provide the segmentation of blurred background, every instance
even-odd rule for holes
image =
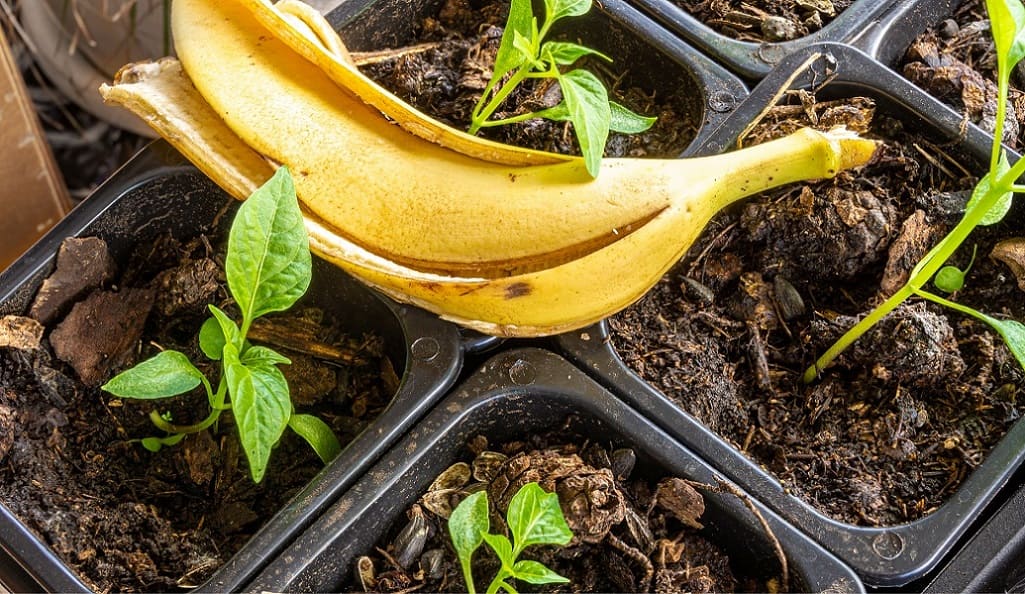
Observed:
[[[148,128],[130,112],[103,105],[97,89],[102,82],[109,82],[124,63],[168,55],[172,50],[168,20],[170,0],[0,0],[0,139],[4,157],[0,161],[0,173],[5,181],[0,196],[0,271],[7,266],[36,239],[151,140]]]

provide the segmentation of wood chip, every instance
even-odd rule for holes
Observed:
[[[27,351],[39,350],[44,328],[38,321],[25,317],[8,315],[0,318],[0,348],[12,348]]]

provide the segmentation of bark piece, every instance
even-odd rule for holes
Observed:
[[[154,283],[158,290],[156,297],[156,309],[163,315],[169,317],[180,311],[191,311],[204,309],[207,303],[215,302],[217,293],[223,279],[223,275],[217,263],[208,257],[194,260],[185,260],[179,266],[162,272],[157,278]]]
[[[940,238],[942,229],[937,226],[930,224],[924,211],[917,210],[903,222],[898,238],[891,244],[888,255],[888,259],[880,285],[880,290],[885,297],[891,295],[907,282],[911,270],[916,264]]]
[[[48,326],[74,302],[90,291],[99,287],[113,278],[116,271],[116,265],[108,251],[106,243],[101,238],[89,237],[87,238],[69,238],[64,240],[58,253],[56,270],[44,281],[31,306],[29,316]]]
[[[658,505],[670,512],[685,525],[699,530],[704,527],[698,520],[703,514],[705,510],[704,499],[699,492],[686,481],[679,478],[667,478],[659,482],[655,495]]]
[[[33,351],[39,349],[44,329],[42,325],[34,319],[20,316],[2,316],[0,320],[0,348],[13,348],[26,351]]]
[[[1025,238],[1012,238],[998,243],[991,252],[990,257],[1007,265],[1015,276],[1017,280],[1020,289],[1025,290]]]
[[[141,336],[146,319],[153,305],[153,291],[148,289],[136,289],[130,288],[118,292],[96,291],[84,300],[76,304],[68,315],[51,334],[50,341],[57,357],[71,366],[86,385],[97,386],[110,377],[112,371],[123,365]]]

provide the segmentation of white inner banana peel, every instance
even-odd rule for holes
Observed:
[[[591,180],[579,159],[496,145],[447,127],[423,115],[374,84],[353,68],[341,43],[318,14],[295,0],[272,5],[266,0],[176,0],[172,5],[173,32],[180,60],[125,66],[113,85],[102,88],[103,96],[136,112],[230,194],[243,199],[271,175],[274,162],[291,167],[315,252],[399,301],[416,304],[463,325],[497,336],[543,336],[583,327],[625,307],[641,296],[680,258],[714,214],[736,200],[771,187],[800,180],[827,177],[870,160],[876,144],[841,130],[826,133],[804,130],[779,140],[721,156],[696,159],[604,159],[599,177]]]

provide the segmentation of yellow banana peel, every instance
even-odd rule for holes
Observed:
[[[590,179],[578,158],[538,165],[506,164],[521,158],[518,150],[484,161],[475,140],[440,146],[391,123],[367,96],[384,92],[361,84],[329,33],[293,0],[280,11],[263,0],[175,0],[172,17],[176,47],[185,70],[172,61],[126,67],[104,96],[135,111],[233,196],[244,198],[272,173],[271,161],[291,167],[315,252],[397,300],[416,304],[455,322],[495,336],[533,336],[553,334],[585,326],[629,305],[647,291],[684,253],[716,211],[740,198],[791,181],[825,177],[868,161],[876,144],[841,130],[827,133],[804,130],[782,139],[729,154],[697,159],[655,160],[605,159],[598,179]],[[407,105],[402,112],[412,121],[429,121]]]

